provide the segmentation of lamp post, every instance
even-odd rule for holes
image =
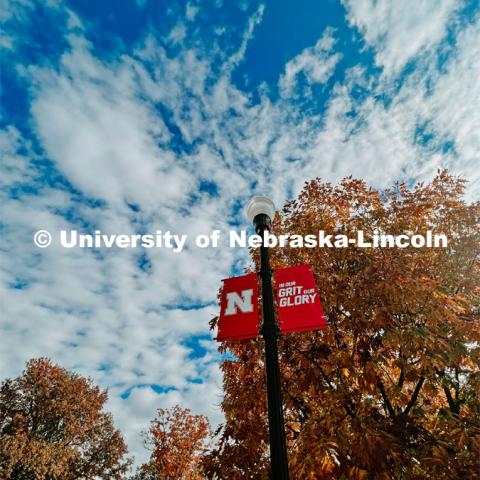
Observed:
[[[265,357],[267,389],[269,428],[271,475],[272,480],[289,480],[288,466],[281,387],[280,371],[278,359],[277,339],[278,327],[275,321],[272,282],[268,248],[263,241],[260,250],[261,264],[260,275],[262,284],[263,312],[264,321],[262,333],[265,343]],[[263,237],[264,232],[270,230],[270,226],[275,214],[275,206],[269,198],[260,196],[252,199],[246,207],[247,216],[254,226],[257,234]]]

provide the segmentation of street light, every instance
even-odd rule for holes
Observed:
[[[266,215],[271,220],[273,220],[275,216],[275,207],[273,201],[269,198],[265,196],[257,196],[252,198],[246,207],[246,214],[248,218],[251,222],[255,224],[255,217],[258,215]]]
[[[270,268],[268,248],[263,241],[260,250],[261,265],[260,274],[262,284],[263,312],[264,321],[262,333],[265,343],[265,357],[267,388],[271,473],[271,480],[289,480],[288,466],[281,387],[280,369],[278,359],[277,339],[278,327],[275,321],[273,300],[272,273]],[[246,214],[255,227],[256,233],[262,237],[265,231],[269,231],[271,223],[275,215],[275,205],[267,196],[256,196],[246,206]]]

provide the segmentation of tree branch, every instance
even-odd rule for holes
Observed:
[[[459,414],[460,411],[459,404],[457,404],[453,398],[449,389],[446,385],[443,385],[443,389],[446,396],[449,407],[452,413],[457,414]]]
[[[299,431],[295,430],[292,426],[287,423],[285,426],[285,428],[291,431],[294,437],[294,439],[298,438],[298,437],[300,433]]]
[[[425,380],[425,376],[421,376],[418,381],[415,388],[411,398],[405,409],[403,413],[406,415],[408,414],[415,404],[417,400],[420,391],[422,387]]]
[[[400,347],[399,353],[399,357],[401,361],[401,367],[400,374],[398,379],[397,386],[400,390],[401,391],[402,390],[405,378],[405,364],[406,362],[401,348]]]
[[[288,396],[298,409],[300,413],[301,417],[301,423],[302,423],[307,419],[309,418],[311,414],[311,410],[308,405],[305,404],[302,400],[297,398],[290,393],[288,389],[288,388],[283,389],[283,390]]]
[[[402,365],[400,374],[397,385],[399,388],[401,390],[403,386],[405,377],[405,370],[404,365]]]
[[[395,411],[386,393],[384,385],[380,379],[381,378],[377,378],[377,387],[378,387],[381,394],[387,411],[391,417],[395,417]]]
[[[452,396],[449,388],[445,384],[445,371],[436,369],[437,374],[441,380],[442,386],[444,392],[451,412],[455,414],[459,414],[460,412],[460,406],[459,402],[456,402]]]
[[[323,378],[332,392],[336,392],[336,389],[326,373],[322,367],[315,359],[311,357],[300,349],[294,346],[293,349],[302,355],[316,366],[320,373]],[[343,405],[347,412],[352,418],[355,417],[355,406],[350,397],[350,394],[347,389],[346,393],[348,397],[347,402]]]

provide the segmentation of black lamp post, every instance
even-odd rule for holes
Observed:
[[[261,264],[260,275],[262,283],[263,311],[264,320],[262,333],[265,341],[265,356],[268,406],[271,473],[271,480],[289,480],[288,466],[281,387],[280,371],[278,358],[277,339],[278,327],[275,321],[273,297],[272,274],[269,263],[269,251],[263,242],[260,248]],[[264,232],[270,230],[271,221],[275,215],[275,208],[273,202],[268,197],[254,197],[248,204],[246,209],[248,217],[255,227],[256,233],[263,237]]]

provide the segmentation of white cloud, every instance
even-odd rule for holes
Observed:
[[[3,0],[0,4],[0,50],[4,49],[13,53],[23,39],[19,32],[23,30],[27,30],[27,26],[32,19],[32,14],[38,7],[34,0]],[[53,11],[60,8],[62,4],[62,0],[45,0],[42,6]]]
[[[17,153],[23,147],[23,141],[20,132],[14,126],[8,126],[4,131],[0,131],[0,155],[2,159],[2,175],[0,179],[0,186],[5,187],[16,184],[20,182],[27,182],[33,179],[35,172],[29,165],[29,159]]]
[[[327,29],[322,36],[313,47],[308,47],[288,62],[285,67],[285,72],[281,77],[279,83],[280,90],[284,98],[292,95],[299,79],[300,74],[304,75],[308,85],[317,83],[320,84],[326,83],[334,71],[336,65],[342,56],[338,53],[333,53],[333,49],[335,41],[331,30]]]
[[[185,38],[187,34],[185,26],[183,23],[179,22],[171,31],[168,38],[173,44],[178,44],[182,42]]]
[[[431,132],[439,139],[447,139],[453,141],[455,153],[449,159],[448,166],[457,173],[462,175],[471,181],[470,192],[471,198],[480,197],[480,84],[478,80],[480,73],[480,51],[478,44],[480,37],[480,15],[477,20],[470,26],[459,34],[457,41],[457,52],[448,59],[444,67],[445,73],[434,75],[433,79],[434,87],[431,93],[425,84],[421,102],[415,102],[413,93],[417,86],[414,82],[406,87],[407,91],[402,94],[408,96],[411,108],[416,110],[423,119],[428,122]]]
[[[188,2],[186,6],[186,12],[185,16],[188,21],[193,22],[195,19],[200,9],[199,6],[194,4],[190,2]]]
[[[344,0],[348,13],[349,22],[362,32],[367,43],[375,48],[377,64],[383,66],[387,75],[391,75],[397,73],[413,58],[424,53],[439,43],[445,35],[447,30],[447,25],[454,12],[462,6],[463,2],[458,0],[385,0],[381,1],[371,0]]]
[[[261,22],[264,14],[265,8],[265,4],[260,4],[258,8],[254,14],[249,18],[248,22],[247,27],[243,35],[241,43],[237,51],[229,57],[225,65],[225,70],[229,72],[240,63],[243,59],[245,55],[248,44],[254,36],[254,30]]]
[[[25,24],[28,20],[30,14],[34,7],[34,4],[32,0],[6,0],[0,3],[0,25],[2,28],[2,34],[0,37],[0,48],[9,51],[13,51],[17,42],[16,34],[9,29],[12,24],[16,26]]]

